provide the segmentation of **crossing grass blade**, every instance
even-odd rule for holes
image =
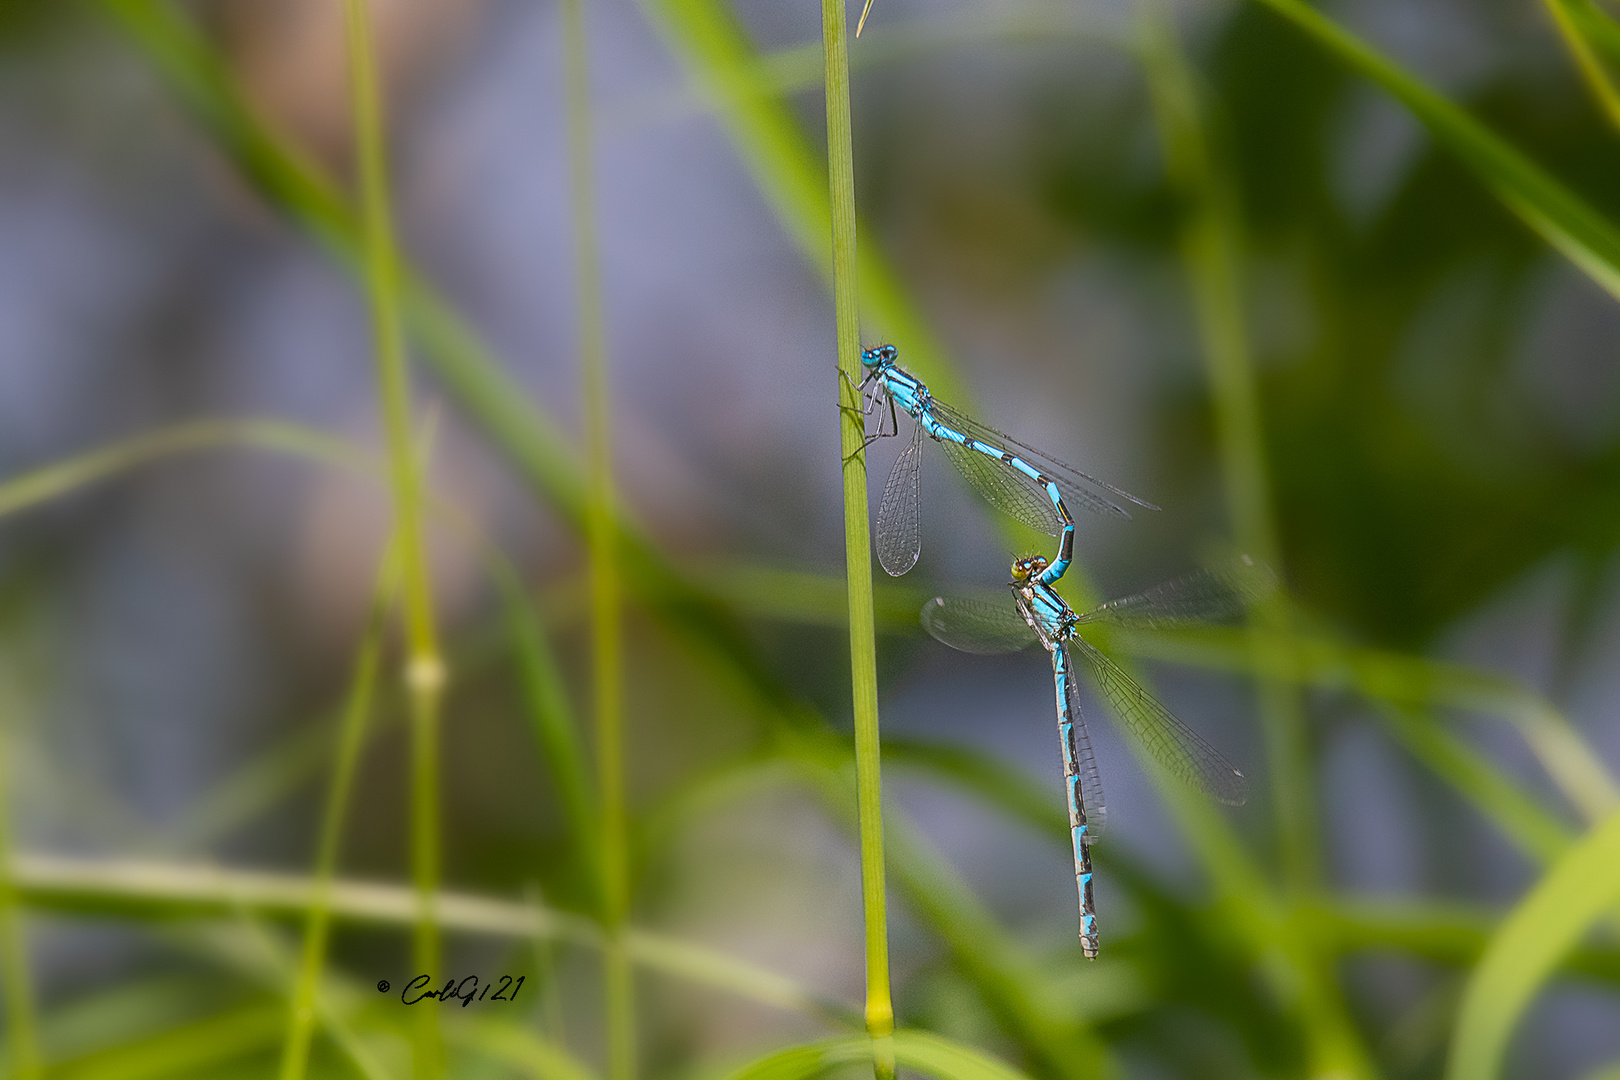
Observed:
[[[1452,1039],[1446,1080],[1490,1080],[1499,1075],[1509,1043],[1525,1009],[1558,963],[1597,920],[1620,903],[1620,811],[1590,831],[1561,857],[1499,926],[1468,983]]]
[[[1589,90],[1611,124],[1620,129],[1620,96],[1607,69],[1594,37],[1602,34],[1601,24],[1614,25],[1603,12],[1590,4],[1590,0],[1544,0],[1544,4],[1558,29]]]
[[[158,921],[184,917],[217,917],[244,913],[267,918],[304,917],[312,904],[313,882],[306,876],[225,870],[210,866],[145,860],[77,860],[25,854],[13,857],[13,876],[20,898],[30,907],[59,913]],[[840,1023],[859,1013],[854,1007],[812,992],[784,976],[694,942],[633,927],[625,936],[625,949],[637,964],[768,1005]],[[434,906],[443,929],[460,933],[518,939],[542,938],[593,949],[604,947],[600,926],[586,916],[491,897],[441,890]],[[416,908],[411,888],[336,879],[329,894],[332,918],[353,925],[392,928],[411,926]],[[285,1008],[278,1015],[284,1028]]]
[[[1449,149],[1514,213],[1606,291],[1620,299],[1620,232],[1608,219],[1498,135],[1385,56],[1301,0],[1255,0],[1294,25],[1336,57],[1383,88],[1413,112],[1439,143]]]
[[[326,958],[330,921],[329,898],[354,781],[366,735],[365,728],[371,712],[381,654],[384,627],[394,602],[400,569],[392,545],[384,554],[374,590],[371,614],[355,657],[317,848],[311,904],[305,921],[303,948],[290,1001],[288,1030],[282,1046],[281,1080],[302,1080],[307,1071],[309,1046],[316,1024],[316,994]]]
[[[43,1073],[28,943],[18,895],[13,878],[13,861],[8,780],[13,717],[0,710],[0,955],[0,985],[4,991],[7,1028],[5,1055],[10,1072],[20,1080],[37,1080]]]
[[[419,915],[413,930],[413,955],[418,971],[439,971],[440,941],[432,905],[441,871],[440,829],[439,728],[447,675],[439,646],[422,511],[424,483],[413,447],[410,384],[401,311],[401,269],[394,232],[382,99],[368,0],[344,0],[344,20],[350,97],[354,126],[358,177],[361,262],[371,320],[379,403],[385,433],[402,583],[402,610],[408,654],[404,672],[410,708],[410,863],[419,898]],[[420,1009],[414,1017],[417,1080],[432,1080],[442,1072],[442,1045],[436,1011]]]
[[[597,775],[597,836],[600,914],[609,939],[603,957],[608,1076],[613,1080],[633,1080],[637,1055],[634,986],[630,961],[620,939],[631,901],[624,754],[624,659],[613,467],[613,450],[596,218],[590,78],[583,0],[562,0],[570,200],[574,240],[580,366],[585,424],[587,490],[584,519],[591,601],[591,657]]]
[[[1228,524],[1236,547],[1280,574],[1284,571],[1276,528],[1253,351],[1245,308],[1244,235],[1235,192],[1219,139],[1209,119],[1201,87],[1183,53],[1173,19],[1162,0],[1139,0],[1140,58],[1149,84],[1169,179],[1186,204],[1179,251],[1192,292],[1217,433]],[[1305,735],[1306,721],[1297,691],[1278,678],[1256,673],[1257,698],[1270,775],[1274,824],[1289,887],[1299,893],[1312,892],[1319,883],[1321,856]],[[1259,653],[1273,636],[1287,636],[1289,614],[1285,598],[1278,594],[1253,606],[1249,649]]]
[[[641,0],[714,107],[735,148],[782,225],[806,259],[831,286],[833,282],[832,250],[825,241],[832,228],[832,210],[822,162],[782,99],[760,90],[760,60],[732,9],[716,0]],[[925,380],[938,397],[965,407],[971,402],[965,386],[952,369],[924,319],[909,299],[899,276],[874,244],[866,243],[855,253],[862,318],[881,335],[905,343],[906,367]]]
[[[1023,1073],[985,1054],[934,1034],[902,1028],[893,1034],[897,1064],[937,1080],[1028,1080]],[[766,1055],[731,1075],[727,1080],[808,1080],[838,1066],[869,1059],[872,1045],[866,1040],[846,1037],[791,1047]]]

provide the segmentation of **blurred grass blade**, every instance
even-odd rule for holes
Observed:
[[[826,241],[832,229],[832,209],[823,165],[792,113],[778,97],[761,92],[760,59],[731,8],[718,0],[641,0],[714,107],[738,155],[753,174],[758,187],[805,258],[833,286],[832,250]],[[906,367],[926,380],[936,395],[966,409],[971,405],[968,394],[894,272],[875,245],[867,242],[856,253],[862,317],[881,334],[903,344]]]
[[[902,1028],[893,1034],[898,1065],[938,1080],[1027,1080],[1023,1073],[981,1052],[935,1034]],[[808,1080],[832,1068],[865,1059],[871,1054],[871,1043],[860,1039],[846,1037],[777,1050],[732,1074],[727,1080]]]
[[[1611,65],[1620,64],[1620,23],[1593,0],[1567,0],[1561,4],[1561,8],[1584,37],[1587,44],[1599,54],[1598,63]]]
[[[439,971],[440,943],[432,905],[440,876],[439,739],[440,711],[447,676],[440,651],[421,509],[422,481],[412,445],[410,387],[400,307],[400,270],[389,186],[382,96],[367,0],[344,0],[345,34],[360,195],[361,248],[375,355],[379,404],[386,438],[403,593],[403,613],[408,655],[404,675],[410,706],[410,844],[412,875],[418,892],[419,915],[412,934],[414,966],[425,973]],[[443,1052],[436,1010],[422,1009],[414,1014],[416,1078],[428,1080],[441,1074]]]
[[[1313,930],[1338,953],[1368,949],[1386,950],[1437,962],[1473,965],[1479,960],[1500,923],[1500,913],[1481,907],[1429,901],[1338,898],[1318,901],[1301,909],[1300,916],[1311,921]],[[1620,946],[1610,941],[1579,946],[1565,955],[1558,970],[1620,986]]]
[[[573,850],[589,890],[598,891],[604,886],[597,840],[601,834],[594,789],[576,715],[569,702],[563,677],[551,648],[546,628],[510,562],[496,551],[486,558],[486,570],[497,588],[503,610],[507,639],[512,647],[524,709],[541,751],[542,766],[549,772],[571,835]]]
[[[847,26],[844,0],[822,0],[822,32],[825,60],[825,106],[827,122],[829,219],[838,368],[837,419],[842,466],[852,703],[855,738],[856,797],[861,865],[866,981],[865,1025],[873,1040],[873,1060],[876,1080],[894,1080],[893,1042],[894,1016],[890,979],[875,634],[864,423],[856,387],[862,378],[852,122],[850,107]]]
[[[274,1046],[285,1027],[285,1009],[279,1002],[263,1001],[232,1009],[164,1032],[51,1066],[51,1080],[151,1080],[180,1075],[201,1075]]]
[[[1598,919],[1620,902],[1620,811],[1590,831],[1556,863],[1500,925],[1468,983],[1451,1046],[1446,1080],[1492,1080],[1499,1074],[1510,1040],[1523,1012],[1556,965]]]
[[[1620,791],[1599,757],[1557,709],[1541,695],[1506,676],[1422,656],[1356,646],[1295,630],[1286,638],[1272,637],[1257,656],[1242,633],[1219,627],[1203,627],[1195,630],[1148,634],[1123,632],[1115,636],[1122,648],[1135,657],[1235,671],[1259,673],[1324,688],[1350,687],[1368,700],[1411,708],[1452,707],[1496,716],[1514,725],[1560,790],[1591,824],[1620,807]]]
[[[1229,526],[1237,549],[1284,573],[1275,526],[1253,354],[1245,311],[1243,228],[1229,176],[1207,118],[1196,78],[1185,58],[1172,17],[1163,0],[1137,0],[1142,28],[1140,54],[1148,80],[1169,175],[1185,206],[1180,240],[1181,256],[1191,286],[1213,406]],[[1255,680],[1272,794],[1272,814],[1287,883],[1296,893],[1309,893],[1318,886],[1321,859],[1302,704],[1295,689],[1268,673],[1262,657]],[[1281,590],[1251,612],[1250,649],[1259,654],[1273,636],[1288,637],[1289,610]]]
[[[398,590],[400,568],[396,547],[391,542],[380,563],[369,618],[354,661],[318,843],[311,903],[305,922],[303,947],[289,1006],[289,1022],[282,1053],[280,1080],[302,1080],[307,1071],[309,1047],[316,1021],[316,995],[326,956],[330,916],[329,903],[348,807],[365,737],[383,646],[383,633]]]
[[[28,945],[18,894],[12,878],[12,844],[10,818],[10,783],[11,693],[0,690],[0,990],[4,995],[4,1014],[7,1020],[4,1046],[9,1075],[22,1080],[38,1080],[43,1074]]]
[[[1517,215],[1605,290],[1620,299],[1620,233],[1611,222],[1561,183],[1466,112],[1301,0],[1256,0],[1295,25],[1350,66],[1378,84],[1408,107],[1441,145],[1446,146]]]
[[[459,1023],[447,1028],[447,1040],[506,1064],[537,1080],[595,1080],[595,1073],[562,1047],[514,1023],[481,1019],[464,1024]]]
[[[175,425],[102,446],[11,476],[0,482],[0,516],[12,514],[61,496],[133,468],[177,454],[235,444],[285,451],[356,471],[377,472],[381,466],[376,458],[357,446],[318,430],[280,421],[260,419],[207,419]]]
[[[570,200],[574,242],[580,368],[585,422],[587,491],[585,525],[591,600],[591,652],[597,779],[601,916],[609,939],[604,954],[604,1008],[609,1078],[631,1080],[637,1070],[633,970],[619,938],[628,914],[631,893],[624,770],[623,649],[616,538],[612,445],[595,209],[589,60],[583,0],[562,0]]]
[[[1587,36],[1593,19],[1607,20],[1604,14],[1591,8],[1588,0],[1543,0],[1591,93],[1611,124],[1620,129],[1620,95],[1594,46]]]
[[[1423,711],[1396,705],[1383,705],[1380,710],[1387,726],[1405,748],[1497,825],[1519,847],[1543,864],[1560,856],[1569,847],[1572,831],[1491,761]]]
[[[984,995],[989,1008],[1043,1066],[1043,1074],[1068,1080],[1096,1080],[1118,1074],[1118,1065],[1095,1034],[1084,1027],[1055,1020],[1044,1003],[1034,999],[1044,981],[1031,960],[948,863],[903,816],[891,813],[887,828],[895,877],[902,884],[908,904],[922,913]]]
[[[305,876],[222,869],[213,866],[136,860],[87,860],[18,853],[12,860],[12,877],[22,901],[32,908],[72,914],[161,920],[246,913],[281,917],[306,915],[313,900],[313,881]],[[626,950],[639,964],[774,1006],[840,1022],[856,1009],[815,995],[783,976],[700,945],[655,932],[631,928],[626,935]],[[542,937],[590,948],[603,947],[601,927],[590,918],[526,903],[441,890],[434,902],[441,928],[463,934],[523,939]],[[385,927],[410,926],[418,911],[411,887],[337,880],[331,886],[330,909],[335,920]],[[276,1014],[284,1025],[285,1009]]]

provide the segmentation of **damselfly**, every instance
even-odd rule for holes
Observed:
[[[898,349],[888,344],[862,351],[866,372],[859,389],[871,389],[865,412],[879,412],[878,430],[865,441],[898,435],[897,407],[915,419],[912,441],[898,456],[885,485],[877,517],[877,549],[881,565],[891,576],[902,576],[916,564],[921,548],[918,512],[922,434],[926,433],[941,445],[950,461],[984,499],[1024,524],[1061,540],[1058,555],[1042,572],[1042,583],[1050,585],[1062,577],[1072,559],[1073,525],[1067,502],[1110,516],[1130,518],[1121,501],[1156,510],[1155,505],[1090,476],[1014,438],[971,419],[934,398],[923,383],[897,365]],[[889,430],[883,430],[883,405],[888,405]]]
[[[1167,628],[1237,616],[1276,586],[1271,569],[1245,556],[1219,568],[1201,571],[1078,614],[1040,577],[1048,561],[1037,554],[1012,563],[1012,604],[964,598],[934,598],[921,609],[922,624],[935,638],[958,650],[984,654],[1016,651],[1038,641],[1051,653],[1058,720],[1081,913],[1080,938],[1085,956],[1095,957],[1099,948],[1092,897],[1089,847],[1103,832],[1105,808],[1097,769],[1081,714],[1072,656],[1077,654],[1087,662],[1100,693],[1116,717],[1167,771],[1223,803],[1240,806],[1247,798],[1247,780],[1239,770],[1083,637],[1086,627]]]

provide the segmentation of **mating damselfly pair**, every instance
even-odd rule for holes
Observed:
[[[1093,959],[1099,951],[1089,849],[1102,833],[1105,809],[1098,773],[1081,712],[1072,656],[1084,658],[1100,694],[1116,717],[1169,773],[1222,802],[1235,805],[1245,802],[1247,782],[1242,773],[1084,637],[1085,627],[1162,628],[1236,617],[1276,586],[1273,573],[1246,556],[1079,614],[1054,589],[1072,560],[1074,525],[1068,501],[1106,515],[1129,518],[1122,501],[1151,509],[1158,508],[936,401],[922,382],[899,366],[896,348],[884,346],[863,351],[865,414],[878,413],[878,429],[867,441],[898,435],[898,411],[906,411],[915,421],[912,437],[897,459],[886,482],[878,514],[876,543],[880,562],[892,576],[904,574],[916,564],[921,546],[918,512],[922,434],[939,443],[954,466],[986,501],[1027,525],[1061,540],[1055,560],[1030,555],[1013,561],[1010,600],[936,598],[925,604],[920,617],[928,632],[947,645],[971,653],[1008,653],[1038,642],[1050,653],[1080,909],[1080,939],[1084,955]]]

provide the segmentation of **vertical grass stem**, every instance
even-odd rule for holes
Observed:
[[[39,1050],[33,992],[19,902],[12,874],[7,774],[9,755],[6,751],[9,732],[0,725],[0,980],[3,984],[10,1075],[20,1080],[37,1080],[44,1074]]]
[[[342,838],[343,825],[365,737],[365,728],[371,709],[382,648],[384,626],[398,586],[399,562],[394,544],[389,546],[379,568],[370,618],[357,653],[340,724],[339,741],[319,837],[314,875],[314,887],[305,921],[303,949],[291,1000],[288,1032],[283,1044],[280,1080],[303,1080],[307,1070],[308,1053],[316,1018],[319,981],[325,956],[330,920],[331,889]]]
[[[583,0],[563,0],[570,184],[575,243],[581,372],[586,430],[588,482],[585,514],[592,614],[593,677],[599,789],[603,921],[608,937],[605,959],[605,1006],[609,1080],[630,1080],[636,1072],[635,1020],[632,966],[621,941],[629,906],[628,853],[623,741],[622,646],[610,416],[594,200],[589,70]]]
[[[848,600],[867,983],[864,1022],[874,1041],[874,1069],[879,1080],[891,1080],[895,1071],[893,1042],[894,1018],[889,974],[875,645],[864,428],[855,387],[860,378],[856,225],[846,12],[843,0],[822,0],[834,293],[839,370],[839,394]]]
[[[1192,290],[1213,401],[1221,465],[1233,538],[1241,549],[1282,570],[1272,513],[1259,400],[1244,309],[1241,263],[1241,229],[1235,200],[1210,147],[1196,89],[1169,16],[1157,0],[1145,0],[1141,7],[1144,58],[1171,178],[1186,196],[1188,211],[1182,231],[1182,254]],[[1270,773],[1281,860],[1289,886],[1302,895],[1315,890],[1319,877],[1319,856],[1309,781],[1310,774],[1299,695],[1281,679],[1262,676],[1256,682]],[[1266,642],[1288,638],[1287,604],[1280,597],[1253,612],[1251,649],[1260,653]],[[1255,655],[1257,672],[1276,671],[1285,658]]]
[[[412,939],[416,971],[437,974],[440,948],[432,901],[440,875],[438,741],[439,714],[446,674],[439,648],[421,518],[421,481],[411,444],[410,391],[400,312],[400,269],[392,222],[381,98],[367,0],[344,0],[346,32],[361,208],[363,261],[370,305],[381,406],[386,437],[402,577],[407,648],[406,676],[411,728],[411,862],[420,908]],[[434,1010],[415,1010],[414,1071],[419,1080],[438,1076],[442,1069],[442,1040]]]

